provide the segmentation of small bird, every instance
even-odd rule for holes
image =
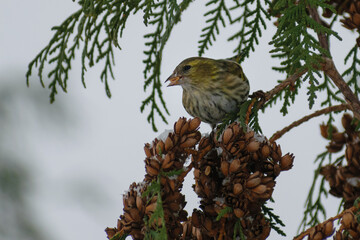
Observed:
[[[224,118],[226,114],[237,110],[240,104],[247,100],[250,88],[249,83],[240,65],[236,61],[221,59],[217,60],[203,57],[192,57],[184,60],[176,67],[172,74],[165,82],[170,82],[168,86],[180,85],[183,89],[182,103],[186,111],[193,117],[199,117],[201,121],[211,124],[213,130],[218,122],[219,124]]]

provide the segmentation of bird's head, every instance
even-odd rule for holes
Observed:
[[[217,67],[216,60],[200,57],[193,57],[186,59],[179,64],[175,69],[172,75],[164,82],[170,82],[168,86],[180,85],[185,88],[190,87],[199,87],[208,85],[215,75],[217,71]]]

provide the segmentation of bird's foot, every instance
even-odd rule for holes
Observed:
[[[256,98],[265,99],[266,95],[264,91],[260,90],[259,90],[255,92],[254,92],[250,95],[248,96],[251,98]]]
[[[254,92],[250,95],[249,96],[250,98],[255,99],[259,99],[260,106],[261,105],[263,105],[266,101],[266,93],[263,91],[261,90],[257,90],[259,91]]]

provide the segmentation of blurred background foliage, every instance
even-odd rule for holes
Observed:
[[[45,100],[47,93],[42,89],[33,89],[29,91],[20,80],[25,78],[14,71],[1,73],[0,80],[0,173],[0,239],[5,240],[21,239],[28,240],[39,240],[48,239],[44,230],[40,228],[36,210],[30,200],[31,196],[37,191],[37,186],[34,175],[37,170],[37,165],[29,145],[31,140],[31,134],[27,129],[36,122],[40,123],[45,129],[49,124],[60,128],[67,124],[65,120],[67,117],[66,105],[49,105]]]

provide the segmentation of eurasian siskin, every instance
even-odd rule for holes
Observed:
[[[249,92],[249,82],[244,73],[240,65],[234,61],[222,59],[218,60],[200,57],[191,57],[181,62],[174,70],[172,75],[166,81],[170,82],[168,86],[180,85],[183,89],[182,103],[187,112],[194,117],[199,117],[201,121],[211,124],[213,128],[222,121],[227,113],[236,111],[240,104],[247,100]]]

